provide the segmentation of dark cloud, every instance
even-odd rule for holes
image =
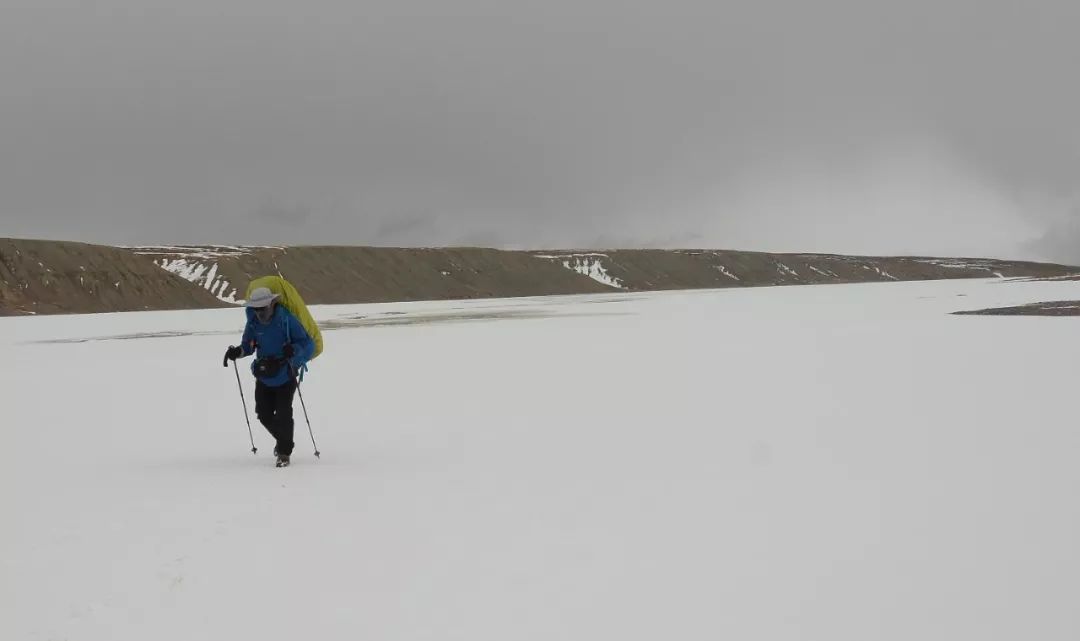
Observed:
[[[570,0],[347,1],[164,0],[8,0],[0,11],[0,233],[124,243],[151,242],[454,244],[479,241],[504,246],[705,246],[873,253],[1071,254],[1039,238],[1075,219],[1080,148],[1080,86],[1071,81],[1080,46],[1073,32],[1080,10],[1075,2],[760,0],[753,2]]]

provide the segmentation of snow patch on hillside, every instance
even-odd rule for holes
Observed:
[[[816,267],[812,265],[808,266],[810,270],[824,277],[839,278],[839,276],[830,270],[823,270]]]
[[[134,253],[151,258],[156,265],[198,286],[202,287],[219,299],[230,304],[238,304],[243,302],[240,292],[222,273],[219,263],[220,259],[232,259],[251,254],[256,249],[284,249],[279,247],[234,246],[184,246],[161,245],[134,247],[130,248]]]
[[[600,259],[609,259],[608,254],[591,252],[563,254],[536,254],[536,257],[548,260],[558,260],[564,268],[577,272],[605,285],[617,289],[627,289],[621,280],[609,274]]]
[[[737,281],[741,279],[736,275],[730,271],[723,265],[717,265],[714,267],[724,275],[728,277]]]
[[[988,262],[976,260],[956,259],[946,259],[917,259],[916,262],[932,265],[943,268],[962,269],[975,269],[990,270],[992,268]]]
[[[262,246],[183,246],[162,245],[158,246],[142,246],[129,248],[137,255],[166,256],[178,258],[198,258],[203,259],[228,258],[252,254],[252,250],[263,249],[274,249],[284,251],[284,247]]]
[[[536,257],[551,260],[561,260],[570,257],[592,257],[609,258],[608,254],[591,252],[591,253],[556,254],[536,254]]]
[[[895,281],[900,280],[887,272],[880,267],[874,264],[867,265],[865,264],[861,266],[863,269],[868,271],[872,271],[884,278]]]
[[[777,263],[777,270],[779,274],[784,275],[789,275],[793,276],[798,277],[797,271],[790,267],[782,263]]]
[[[236,304],[240,302],[237,298],[238,290],[234,287],[230,287],[231,283],[218,273],[218,263],[207,263],[186,258],[161,258],[154,261],[156,265],[196,285],[203,287],[219,299],[225,302]]]
[[[987,261],[983,261],[966,259],[919,259],[916,262],[932,265],[936,267],[950,269],[968,269],[985,271],[998,278],[1003,279],[1006,277],[999,271],[999,266]],[[1063,278],[1071,279],[1074,276],[1067,276]]]
[[[600,257],[607,257],[603,254],[583,254],[585,255],[563,256],[562,265],[566,268],[586,276],[607,286],[619,289],[626,289],[621,281],[609,274],[601,262]]]

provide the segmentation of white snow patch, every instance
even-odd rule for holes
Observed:
[[[234,257],[248,255],[259,249],[270,249],[284,251],[283,247],[261,246],[180,246],[163,245],[159,246],[142,246],[129,248],[136,254],[173,258],[184,258],[208,260],[217,258]]]
[[[822,276],[835,278],[839,278],[838,275],[831,271],[827,270],[823,270],[816,267],[810,264],[809,269]]]
[[[184,258],[173,259],[163,258],[158,263],[160,267],[191,282],[200,282],[204,273],[209,269],[205,264],[198,262],[190,261]]]
[[[940,268],[951,269],[964,269],[985,271],[1000,278],[1004,278],[997,270],[997,265],[993,263],[984,261],[957,259],[919,259],[914,261],[935,266]]]
[[[218,295],[221,300],[232,303],[237,304],[241,302],[236,298],[237,292],[236,288],[231,289],[228,294],[224,294],[230,288],[230,282],[226,280],[222,280],[222,286]]]
[[[988,269],[988,263],[977,261],[968,261],[960,259],[919,259],[914,262],[919,262],[932,265],[943,268],[970,269]]]
[[[741,279],[722,265],[713,266],[724,275],[737,281]]]
[[[872,271],[885,278],[891,280],[897,281],[899,279],[893,276],[878,266],[876,265],[861,264],[860,267],[865,270]]]
[[[600,259],[609,258],[608,254],[593,252],[585,252],[581,253],[547,254],[535,254],[537,258],[560,261],[563,267],[589,277],[607,286],[619,289],[625,289],[620,280],[608,274]]]
[[[900,279],[893,276],[878,266],[873,266],[873,270],[880,275],[885,278],[896,281]]]
[[[563,260],[569,257],[601,257],[606,258],[610,255],[603,253],[587,252],[585,253],[555,254],[536,254],[535,256],[538,258]]]
[[[226,293],[229,283],[218,271],[218,263],[205,263],[187,258],[161,258],[155,261],[158,266],[191,282],[208,290],[220,300],[234,304],[238,303],[236,297],[238,291],[234,288]]]
[[[206,289],[210,290],[213,285],[215,285],[215,280],[218,270],[218,266],[215,262],[210,268],[209,272],[205,279],[205,283]]]
[[[624,288],[619,279],[613,277],[608,274],[597,255],[582,255],[563,260],[562,263],[564,267],[591,278],[596,281],[608,286],[620,289]]]
[[[783,274],[787,274],[798,277],[797,271],[790,267],[782,263],[777,263],[777,268],[779,273]]]

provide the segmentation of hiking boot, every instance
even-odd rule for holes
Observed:
[[[277,455],[276,463],[276,467],[285,467],[289,466],[290,462],[290,455]]]

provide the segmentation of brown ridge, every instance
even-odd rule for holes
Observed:
[[[189,247],[120,248],[69,242],[0,239],[0,314],[78,313],[221,307],[231,304],[222,300],[242,299],[247,282],[257,276],[280,273],[296,285],[309,304],[326,304],[528,296],[650,290],[998,277],[1061,278],[1080,274],[1080,268],[1032,262],[916,257],[866,257],[812,254],[778,254],[716,250],[509,251],[481,248],[406,248],[307,246],[281,248]]]

